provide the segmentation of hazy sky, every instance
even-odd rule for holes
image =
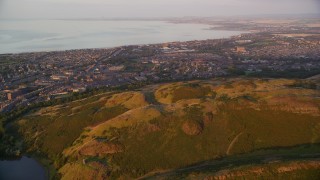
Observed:
[[[105,18],[112,17],[167,17],[198,16],[222,16],[245,15],[268,14],[305,14],[312,13],[320,14],[320,0],[0,0],[0,18],[62,18],[105,17]]]

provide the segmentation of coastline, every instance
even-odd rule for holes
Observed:
[[[133,46],[137,46],[141,47],[146,46],[159,46],[163,44],[168,44],[179,43],[183,44],[184,43],[207,41],[212,41],[225,39],[229,39],[236,36],[240,36],[244,34],[255,33],[257,32],[242,32],[241,34],[235,35],[234,36],[218,38],[201,40],[196,40],[178,41],[172,41],[156,43],[144,44],[131,44],[119,46],[107,47],[88,48],[82,48],[76,49],[78,48],[72,49],[59,50],[41,51],[28,51],[24,52],[8,53],[0,53],[0,56],[15,55],[27,54],[40,53],[50,53],[69,52],[75,51],[90,50],[108,50],[128,47]],[[225,31],[229,31],[229,30],[223,30]],[[207,29],[210,30],[212,29]]]
[[[0,55],[9,54],[34,53],[39,52],[50,52],[87,49],[107,49],[126,46],[145,45],[150,45],[174,42],[182,42],[212,39],[223,39],[249,32],[238,29],[233,29],[222,27],[215,29],[214,25],[206,23],[186,22],[182,22],[176,23],[171,20],[150,20],[146,21],[136,20],[130,20],[128,26],[125,20],[107,20],[111,23],[104,23],[105,20],[84,20],[80,26],[86,29],[81,33],[76,33],[69,29],[66,34],[60,33],[60,29],[54,31],[50,30],[51,25],[45,25],[46,21],[47,20],[36,20],[36,22],[47,26],[44,30],[54,34],[43,34],[40,28],[38,33],[33,33],[33,29],[29,32],[31,37],[23,37],[23,40],[15,39],[10,40],[10,38],[15,38],[15,34],[9,34],[6,40],[6,31],[11,32],[10,28],[1,28],[0,31],[4,31],[2,35],[4,39],[3,44],[0,45],[4,47]],[[60,25],[65,28],[71,28],[71,25],[68,25],[69,21],[76,21],[74,20],[55,20],[56,25]],[[34,23],[32,20],[27,20],[20,23],[15,23],[20,26],[23,24],[28,25]],[[21,31],[19,36],[24,36],[25,32]],[[53,38],[41,38],[41,36]],[[17,41],[12,44],[11,40]],[[36,36],[35,40],[32,36]],[[57,36],[61,38],[56,39]],[[133,32],[127,32],[133,30]]]

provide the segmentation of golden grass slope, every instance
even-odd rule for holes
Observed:
[[[22,127],[28,126],[29,120],[39,117],[52,119],[51,127],[59,126],[55,124],[57,119],[63,122],[68,122],[72,119],[76,123],[81,123],[85,119],[91,118],[93,123],[88,122],[83,130],[74,139],[73,143],[63,148],[62,155],[69,160],[59,170],[63,179],[76,179],[80,176],[86,179],[108,179],[107,172],[118,178],[122,176],[130,178],[137,177],[158,169],[175,168],[210,159],[225,156],[249,152],[262,148],[283,147],[320,142],[320,120],[320,90],[311,83],[318,82],[317,78],[308,80],[232,78],[228,79],[219,78],[210,80],[170,83],[162,85],[152,85],[152,89],[147,87],[139,91],[134,91],[115,93],[110,93],[61,105],[41,109],[35,113],[25,117],[17,123]],[[28,127],[24,133],[26,137],[30,137],[29,142],[41,136],[46,136],[46,128],[44,124],[40,130],[31,135]],[[108,112],[118,109],[118,113],[111,116]],[[40,124],[41,120],[34,122]]]
[[[193,82],[181,83],[183,82],[164,85],[158,88],[155,92],[155,97],[160,103],[165,104],[170,104],[175,103],[181,100],[188,99],[197,99],[207,97],[211,97],[214,95],[212,91],[212,84],[203,82],[204,81],[191,81]]]
[[[147,103],[143,94],[138,92],[124,92],[126,93],[121,93],[113,95],[106,103],[105,105],[108,107],[114,107],[112,106],[122,105],[127,108],[130,109],[132,109],[145,106],[148,105],[148,101]]]
[[[106,107],[111,107],[119,105],[123,105],[130,110],[112,119],[110,119],[94,127],[88,128],[82,135],[81,143],[77,143],[64,151],[65,156],[81,150],[84,143],[90,143],[97,137],[108,137],[110,128],[121,128],[133,126],[143,122],[147,122],[160,116],[162,111],[174,113],[179,116],[185,115],[183,109],[195,105],[199,105],[202,109],[203,113],[217,113],[217,107],[225,102],[214,100],[226,96],[231,99],[238,99],[236,100],[244,105],[236,108],[250,108],[259,109],[263,106],[267,105],[270,109],[293,112],[294,113],[304,113],[319,116],[319,101],[312,97],[320,95],[318,90],[308,89],[299,89],[287,87],[295,82],[295,80],[279,79],[246,79],[237,78],[228,80],[222,79],[218,79],[210,81],[203,81],[181,82],[163,85],[157,88],[154,93],[156,100],[163,105],[149,105],[144,96],[141,92],[126,92],[112,95],[105,104]],[[186,87],[190,94],[179,100],[174,101],[175,95],[181,93],[185,93]],[[257,102],[252,102],[242,98],[249,95]],[[201,95],[201,98],[194,98]]]
[[[66,149],[64,152],[65,155],[69,155],[73,153],[78,152],[82,150],[87,146],[85,145],[92,143],[93,140],[94,142],[96,137],[107,137],[109,134],[109,130],[112,128],[121,128],[133,126],[140,123],[147,122],[160,116],[161,112],[156,108],[152,106],[145,106],[147,107],[143,107],[135,109],[130,110],[116,117],[98,125],[87,129],[88,132],[86,132],[81,135],[87,137],[83,139],[80,144],[76,144],[70,148]]]
[[[156,108],[152,106],[146,106],[148,107],[143,107],[131,110],[115,118],[109,120],[104,123],[100,124],[97,126],[91,129],[91,132],[87,135],[93,135],[100,136],[107,135],[107,131],[111,128],[119,128],[126,127],[134,125],[138,123],[145,122],[149,121],[161,115],[160,111]]]
[[[83,164],[80,162],[74,162],[72,163],[68,163],[59,170],[59,172],[62,176],[61,180],[73,180],[78,179],[91,180],[95,179],[96,180],[103,180],[107,178],[107,176],[105,172],[101,171],[101,169],[106,168],[104,165],[100,164],[87,165]]]

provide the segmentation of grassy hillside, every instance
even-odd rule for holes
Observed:
[[[301,180],[303,179],[307,180],[314,179],[318,179],[320,176],[320,160],[301,160],[299,161],[295,161],[275,162],[267,163],[252,165],[246,165],[232,168],[228,168],[218,171],[208,171],[208,169],[201,171],[196,170],[192,172],[186,173],[175,173],[171,172],[164,175],[159,174],[155,177],[141,178],[144,179],[181,179],[181,178],[190,180],[209,179],[247,179],[251,180],[260,179],[280,179],[278,180],[287,179],[297,179]]]
[[[250,166],[242,167],[230,170],[228,173],[218,172],[219,175],[213,175],[205,176],[205,178],[223,178],[246,179],[255,179],[259,178],[268,179],[307,179],[318,179],[320,176],[320,161],[291,161],[293,162],[277,163],[267,164],[255,166]]]
[[[162,171],[154,171],[138,179],[318,179],[320,170],[320,163],[319,158],[320,144],[315,145],[302,145],[293,147],[281,148],[274,148],[256,151],[245,154],[233,155],[222,158],[204,161],[194,164],[175,169]]]
[[[47,157],[53,161],[62,179],[74,179],[80,176],[86,179],[122,178],[126,179],[137,178],[153,172],[160,172],[179,168],[205,161],[249,153],[270,148],[284,148],[306,144],[310,145],[320,143],[320,92],[316,89],[318,82],[312,79],[306,80],[266,79],[217,79],[201,81],[182,82],[148,86],[136,91],[116,93],[107,93],[61,105],[39,109],[34,113],[28,114],[14,123],[26,145],[27,150]]]

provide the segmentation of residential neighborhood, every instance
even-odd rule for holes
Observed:
[[[24,106],[57,98],[76,92],[83,92],[91,88],[110,87],[139,83],[152,83],[183,80],[202,79],[237,75],[258,76],[284,76],[288,73],[319,73],[320,67],[320,34],[313,34],[309,36],[295,36],[284,34],[262,33],[248,33],[225,39],[166,43],[160,44],[126,46],[107,49],[91,49],[50,52],[40,52],[0,55],[0,109],[4,112],[9,111],[18,106]]]

